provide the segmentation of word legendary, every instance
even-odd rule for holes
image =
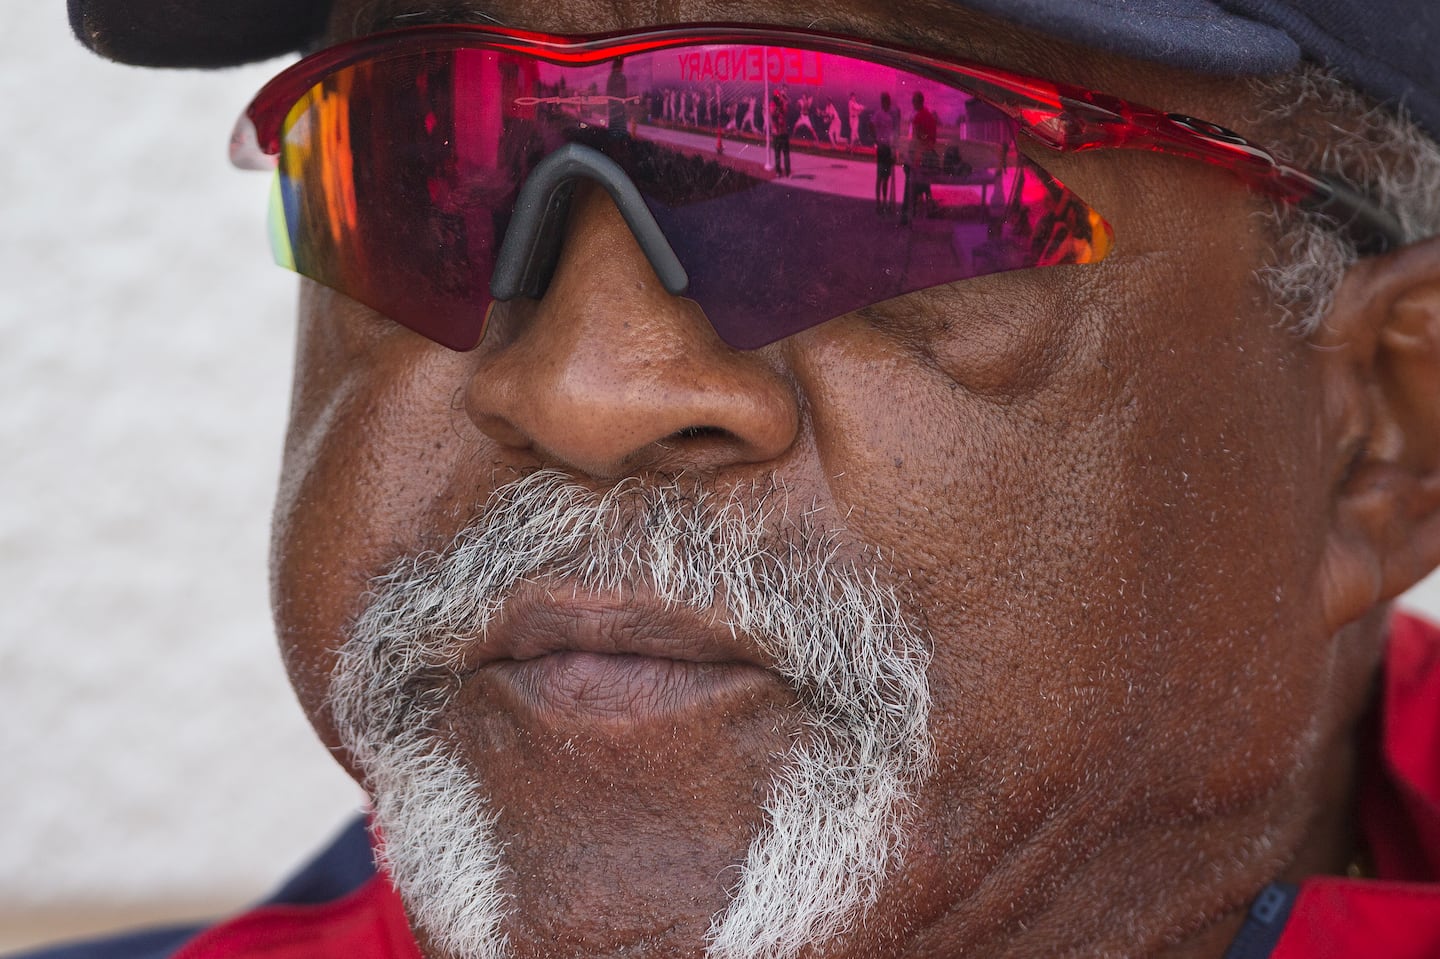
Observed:
[[[678,56],[681,82],[764,82],[819,86],[823,81],[823,57],[818,51],[784,50],[760,47],[727,47],[717,49],[684,53]]]

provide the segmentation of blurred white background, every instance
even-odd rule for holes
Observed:
[[[289,693],[273,647],[265,571],[268,516],[287,401],[295,278],[271,265],[264,236],[267,176],[231,170],[225,148],[233,119],[279,63],[224,73],[166,73],[119,67],[88,54],[70,35],[63,2],[49,0],[12,11],[0,39],[0,500],[0,950],[68,928],[228,910],[265,892],[360,806],[360,794],[315,740]]]
[[[0,437],[0,840],[0,950],[67,930],[224,911],[261,894],[359,806],[359,794],[316,743],[287,690],[272,644],[266,597],[266,533],[287,396],[294,278],[269,264],[264,235],[265,175],[230,170],[224,149],[234,116],[277,64],[220,73],[161,73],[119,67],[90,56],[70,37],[62,3],[27,3],[0,36]],[[1423,604],[1440,609],[1440,589],[1433,581],[1420,591]]]

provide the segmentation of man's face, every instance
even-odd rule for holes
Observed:
[[[578,201],[555,278],[544,299],[499,305],[477,350],[454,354],[319,286],[304,286],[294,407],[274,534],[274,601],[288,667],[313,722],[354,774],[413,814],[410,778],[433,775],[476,803],[448,807],[450,819],[487,820],[494,845],[458,856],[489,857],[502,930],[516,955],[702,955],[707,931],[752,922],[751,941],[788,955],[797,934],[818,940],[807,956],[1046,954],[1071,947],[1134,955],[1187,939],[1291,860],[1305,835],[1326,727],[1295,720],[1323,713],[1333,628],[1315,602],[1329,498],[1312,355],[1266,313],[1252,274],[1265,255],[1258,200],[1222,171],[1144,153],[1036,157],[1115,226],[1116,250],[1104,263],[1006,273],[901,297],[748,353],[725,347],[692,304],[666,294],[603,192]],[[701,4],[493,3],[472,12],[518,27],[574,33],[692,20],[786,23],[904,43],[1070,82],[1243,128],[1246,102],[1237,86],[1087,53],[936,3],[841,0],[813,8],[769,3]],[[804,896],[808,887],[875,903],[826,913],[824,902],[736,920],[736,905]],[[438,569],[396,573],[368,620],[373,577],[431,550],[447,553]],[[340,3],[335,38],[408,7]],[[877,859],[888,862],[871,883],[835,876]],[[382,823],[395,845],[435,824]],[[817,274],[859,268],[840,251]],[[332,688],[338,646],[349,639],[345,672]],[[889,777],[844,775],[847,758]],[[438,952],[444,933],[420,930]],[[463,529],[470,552],[449,550]]]

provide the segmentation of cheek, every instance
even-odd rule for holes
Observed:
[[[476,464],[477,448],[461,443],[450,398],[464,381],[463,359],[369,314],[330,291],[308,283],[304,291],[292,410],[272,531],[271,584],[273,614],[287,669],[308,716],[327,745],[336,743],[323,701],[335,651],[362,605],[368,581],[396,557],[437,543],[416,541],[423,535],[437,537],[457,527],[462,509],[457,484],[486,475]]]
[[[802,376],[815,396],[816,440],[844,526],[858,538],[877,545],[900,572],[934,639],[935,734],[944,762],[931,796],[935,849],[963,841],[977,882],[986,864],[1029,842],[1043,823],[1065,816],[1066,849],[1030,850],[1040,857],[1082,855],[1140,821],[1198,815],[1188,804],[1241,807],[1280,787],[1305,744],[1287,722],[1301,700],[1320,696],[1307,595],[1321,555],[1325,488],[1312,467],[1319,410],[1301,347],[1253,309],[1247,272],[1227,260],[1206,262],[1182,253],[963,284],[942,295],[946,324],[918,315],[910,331],[850,325],[844,347],[817,343]],[[1257,692],[1252,704],[1232,701],[1240,673]],[[1239,718],[1223,728],[1196,719],[1220,714]]]

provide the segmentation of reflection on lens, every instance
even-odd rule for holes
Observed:
[[[755,348],[828,319],[904,293],[994,272],[1102,259],[1112,243],[1108,223],[1017,148],[1018,124],[965,89],[887,65],[811,50],[731,44],[648,52],[587,66],[551,64],[520,53],[471,48],[390,55],[343,68],[297,102],[285,125],[276,208],[285,227],[275,240],[277,260],[452,348],[471,349],[483,333],[489,279],[521,183],[540,160],[563,143],[581,141],[609,155],[631,176],[691,278],[690,295],[730,345]]]

